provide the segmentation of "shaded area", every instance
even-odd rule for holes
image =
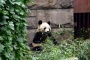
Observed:
[[[79,37],[77,38],[82,37],[86,39],[86,38],[90,38],[90,29],[89,31],[90,25],[90,13],[75,13],[74,16],[74,20],[75,24],[74,28],[75,32],[74,34],[75,36],[74,37],[76,38]]]

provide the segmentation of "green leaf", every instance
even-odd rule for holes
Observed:
[[[10,9],[10,12],[14,12],[14,8],[12,6]]]
[[[16,15],[14,15],[12,16],[16,19],[20,19],[20,16]]]
[[[11,31],[9,30],[6,31],[7,35],[11,35]]]
[[[24,12],[20,12],[21,15],[24,15]]]
[[[0,25],[4,25],[7,24],[6,20],[2,20],[4,21],[0,21]]]
[[[0,35],[0,41],[4,40],[3,39],[2,35],[1,37]]]
[[[26,7],[23,3],[22,6],[23,8],[27,8]]]
[[[19,9],[15,9],[15,10],[18,14],[20,11]]]
[[[24,39],[25,38],[21,37],[17,39],[18,42],[23,43]]]
[[[10,37],[9,35],[8,40],[11,41],[13,37],[11,35]]]
[[[2,60],[1,56],[0,59],[1,60]]]
[[[5,46],[0,43],[0,52],[2,52],[3,51]]]
[[[8,11],[4,10],[5,11],[2,11],[4,15],[8,15],[9,14]]]
[[[8,59],[10,57],[10,53],[8,52],[4,52],[4,54]]]
[[[9,60],[14,60],[15,56],[15,55],[16,54],[12,53],[11,52]]]
[[[13,22],[9,22],[9,28],[13,30],[14,30],[14,26]]]
[[[0,0],[0,6],[4,6],[2,5],[6,3],[5,2],[4,0]]]
[[[8,16],[4,16],[5,19],[9,19],[9,17]]]
[[[0,0],[0,3],[5,3],[5,1],[4,0]]]
[[[18,45],[13,45],[13,48],[16,50],[20,48],[16,46]]]
[[[23,3],[19,2],[14,2],[14,4],[21,5]]]
[[[8,46],[8,50],[7,48],[8,51],[13,51],[13,50],[12,46]]]

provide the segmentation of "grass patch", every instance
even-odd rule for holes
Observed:
[[[31,56],[30,56],[32,60],[67,60],[65,59],[70,60],[70,59],[68,58],[75,57],[79,58],[77,59],[79,60],[90,60],[90,40],[89,39],[85,40],[82,39],[84,38],[73,39],[75,40],[69,40],[71,39],[67,40],[68,39],[60,41],[59,45],[54,45],[50,39],[49,38],[45,41],[46,42],[42,44],[43,49],[44,47],[43,51],[39,52],[36,52],[30,51]],[[74,59],[74,58],[71,59],[71,60]],[[62,34],[61,32],[60,34]]]

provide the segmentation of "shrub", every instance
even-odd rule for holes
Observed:
[[[78,54],[79,60],[90,60],[90,39],[86,40],[82,45],[82,49],[80,51],[79,56]]]
[[[27,53],[28,48],[27,44],[26,35],[27,32],[26,27],[27,23],[26,25],[26,12],[28,11],[27,6],[27,2],[30,0],[0,0],[0,60],[22,60],[24,56],[25,56],[29,53]]]

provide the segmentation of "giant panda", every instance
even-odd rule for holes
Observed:
[[[50,21],[46,22],[42,22],[40,19],[38,22],[38,25],[37,32],[36,32],[32,42],[30,45],[30,48],[32,46],[31,50],[36,51],[42,51],[44,49],[41,47],[41,43],[43,43],[46,39],[47,37],[51,37],[52,39],[50,40],[52,40],[54,44],[58,44],[56,40],[56,38],[55,40],[51,33],[51,30]]]

